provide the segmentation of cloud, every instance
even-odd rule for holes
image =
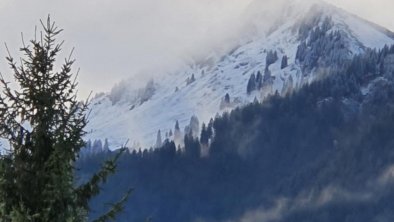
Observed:
[[[20,32],[24,31],[26,38],[33,36],[35,25],[39,24],[39,18],[45,18],[48,12],[65,31],[61,38],[66,40],[65,50],[69,50],[74,46],[76,47],[75,56],[77,60],[76,66],[81,67],[80,84],[80,89],[85,96],[90,90],[98,91],[109,91],[112,86],[121,80],[131,76],[138,77],[163,73],[176,68],[186,60],[196,57],[207,55],[213,50],[222,50],[227,48],[226,42],[232,43],[237,41],[238,27],[244,22],[240,18],[253,0],[115,0],[71,0],[67,1],[55,0],[38,0],[34,1],[14,0],[1,0],[0,5],[0,30],[3,30],[0,38],[0,42],[7,42],[11,49],[17,49],[20,45]],[[374,1],[372,5],[370,0],[327,0],[380,24],[386,25],[394,31],[394,17],[390,9],[394,7],[394,1],[388,0],[382,0]],[[254,0],[255,4],[262,5],[255,10],[277,7],[282,0],[278,1],[268,0]],[[6,68],[4,60],[0,60],[0,71],[5,72]],[[3,47],[0,51],[0,58],[4,58],[5,51]],[[277,10],[267,10],[278,14]]]
[[[62,37],[66,40],[65,50],[76,46],[75,55],[77,59],[77,65],[81,67],[80,83],[82,88],[90,88],[96,91],[109,90],[113,84],[125,78],[142,73],[159,73],[179,66],[180,59],[188,55],[198,55],[223,44],[223,40],[229,38],[232,34],[237,22],[237,17],[249,1],[227,0],[149,0],[142,1],[134,0],[88,0],[84,1],[74,0],[67,1],[53,0],[25,1],[21,0],[14,0],[0,5],[0,30],[6,30],[0,38],[0,42],[7,42],[13,50],[19,47],[20,32],[24,31],[26,38],[34,35],[34,26],[39,24],[39,18],[45,18],[49,12],[56,22],[65,30]],[[0,57],[5,58],[4,50],[0,50]],[[3,64],[1,71],[5,70]]]

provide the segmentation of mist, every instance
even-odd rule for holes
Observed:
[[[74,55],[77,61],[74,69],[81,68],[79,79],[80,84],[79,91],[82,98],[87,96],[90,91],[97,92],[109,91],[114,84],[124,79],[131,79],[146,81],[147,76],[159,76],[163,73],[177,69],[180,65],[205,56],[215,52],[219,53],[225,51],[239,40],[239,34],[244,21],[245,11],[254,0],[149,0],[143,1],[131,0],[122,0],[114,1],[106,0],[84,1],[72,0],[68,1],[52,0],[27,1],[19,0],[2,0],[0,4],[0,30],[3,30],[0,38],[0,42],[6,42],[13,53],[17,58],[17,50],[20,46],[20,33],[24,32],[25,39],[33,38],[35,26],[39,25],[39,19],[45,19],[48,14],[65,30],[59,38],[67,41],[63,49],[65,53],[76,47]],[[372,1],[366,0],[326,0],[394,31],[394,15],[388,10],[394,8],[394,2],[387,0]],[[255,0],[262,5],[269,5],[273,9],[278,1],[266,0]],[[0,62],[0,71],[5,74],[10,73],[3,58]],[[5,48],[1,46],[0,59],[5,57]]]
[[[81,67],[80,80],[80,92],[84,97],[92,90],[96,92],[107,91],[116,83],[125,78],[144,76],[174,69],[192,56],[196,56],[216,46],[222,47],[221,42],[234,31],[237,16],[248,3],[248,1],[226,0],[203,1],[199,0],[163,0],[129,1],[125,0],[113,1],[106,0],[90,1],[80,1],[76,0],[64,1],[43,0],[39,1],[5,0],[0,5],[0,30],[7,30],[0,38],[0,42],[6,42],[17,57],[17,50],[20,46],[20,33],[23,32],[26,40],[34,36],[34,28],[40,24],[38,19],[45,19],[48,13],[64,31],[60,38],[67,41],[63,48],[65,53],[75,47],[74,55],[77,60],[75,68]],[[4,59],[0,65],[2,73],[8,73]],[[6,54],[3,46],[0,52],[0,57],[4,58]]]
[[[375,178],[366,182],[366,188],[360,191],[355,191],[347,190],[337,186],[329,185],[323,188],[309,190],[300,192],[297,196],[293,198],[279,197],[273,201],[272,207],[263,207],[245,212],[243,216],[234,220],[230,220],[225,222],[258,222],[279,221],[287,216],[298,212],[307,211],[312,211],[315,209],[323,208],[330,205],[337,204],[371,203],[390,192],[390,187],[392,187],[394,180],[394,166],[390,165]]]

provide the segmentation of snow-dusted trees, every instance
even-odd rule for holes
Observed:
[[[269,50],[271,51],[268,51],[266,58],[266,67],[268,67],[272,64],[276,62],[278,60],[278,56],[276,51]]]
[[[256,90],[260,90],[262,88],[263,84],[263,77],[260,71],[258,71],[256,75],[253,72],[251,75],[248,81],[247,88],[247,92],[249,95],[252,91]]]
[[[304,61],[307,50],[307,46],[306,41],[303,41],[298,45],[296,55],[296,60],[300,62],[303,62]]]
[[[321,67],[328,67],[331,69],[338,69],[344,66],[345,64],[350,58],[346,45],[347,43],[343,37],[345,34],[340,31],[329,31],[332,26],[330,18],[325,18],[320,26],[319,24],[320,20],[314,22],[315,26],[303,26],[299,28],[301,42],[297,49],[296,59],[302,66],[303,71],[306,73],[311,72],[314,68]]]
[[[192,74],[190,78],[189,76],[186,80],[186,85],[188,85],[192,83],[196,80],[194,74]]]

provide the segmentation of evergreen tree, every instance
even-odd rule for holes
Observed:
[[[214,121],[211,117],[209,124],[208,122],[207,131],[207,136],[209,139],[213,137],[213,125]]]
[[[192,83],[196,80],[194,74],[192,74],[190,78],[189,76],[186,81],[186,85],[188,85]]]
[[[175,131],[179,131],[180,129],[178,120],[176,120],[175,129]]]
[[[252,73],[248,81],[247,88],[247,93],[249,94],[256,89],[256,78],[254,73]]]
[[[158,148],[162,146],[162,143],[161,130],[158,130],[157,135],[156,143],[155,147]]]
[[[200,132],[199,125],[200,127],[199,121],[197,117],[198,116],[193,115],[190,120],[190,121],[189,125],[187,129],[185,129],[185,134],[189,134],[194,138],[198,137]]]
[[[271,72],[268,67],[266,67],[264,73],[263,81],[265,82],[270,81],[271,77]]]
[[[177,119],[176,121],[174,131],[174,141],[178,143],[182,140],[182,132],[181,134],[179,123]]]
[[[109,151],[109,145],[107,137],[104,142],[103,149],[103,151]]]
[[[86,221],[89,210],[89,200],[100,192],[99,185],[106,180],[109,175],[114,173],[116,166],[115,162],[119,157],[120,153],[112,160],[105,162],[102,169],[85,184],[76,187],[74,175],[74,164],[78,157],[80,151],[85,144],[82,138],[85,134],[87,103],[78,102],[76,98],[76,90],[77,84],[71,70],[74,61],[71,56],[65,60],[59,71],[55,71],[55,59],[61,49],[62,43],[57,44],[55,38],[62,31],[55,26],[48,17],[46,23],[42,22],[43,33],[41,38],[31,40],[29,45],[25,45],[20,49],[24,56],[18,65],[8,51],[7,59],[16,82],[19,86],[19,90],[12,89],[6,80],[0,75],[0,83],[4,91],[0,96],[0,137],[8,139],[10,146],[8,152],[0,156],[0,215],[1,221]],[[95,221],[104,221],[115,218],[116,213],[120,211],[127,198],[127,194],[121,201],[117,203],[104,215]]]
[[[224,100],[226,103],[230,103],[230,96],[227,92],[224,99]]]
[[[272,64],[275,63],[278,59],[277,52],[275,51],[270,50],[272,51],[268,51],[266,58],[266,67],[268,67]]]
[[[281,69],[283,69],[287,67],[288,65],[288,58],[285,54],[282,58],[281,65]]]
[[[256,77],[256,86],[258,90],[259,88],[259,91],[262,87],[263,81],[263,77],[260,71],[258,71]]]
[[[185,154],[187,157],[194,158],[199,158],[201,154],[201,149],[200,144],[198,138],[194,138],[192,134],[191,133],[189,134],[185,134],[184,140],[185,146]]]
[[[200,143],[203,145],[207,145],[208,143],[208,138],[209,140],[207,130],[205,123],[203,123],[202,126],[200,138]]]

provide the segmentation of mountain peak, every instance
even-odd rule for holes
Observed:
[[[291,27],[294,29],[298,29],[300,25],[304,25],[310,23],[316,23],[324,21],[325,18],[330,18],[333,23],[333,30],[338,30],[345,31],[353,40],[358,41],[363,48],[381,48],[386,44],[393,44],[394,33],[384,28],[363,19],[359,17],[322,0],[268,0],[264,1],[258,0],[254,0],[247,8],[244,14],[246,27],[243,29],[251,36],[260,36],[270,34],[275,30],[283,26]],[[316,26],[317,24],[310,24]]]
[[[353,56],[364,52],[368,48],[381,48],[385,45],[393,45],[394,41],[391,34],[386,30],[322,1],[280,0],[278,4],[273,1],[254,1],[247,10],[249,22],[240,37],[240,43],[228,52],[202,62],[186,66],[173,73],[162,73],[160,80],[156,79],[147,84],[144,88],[131,90],[127,84],[120,84],[109,93],[93,100],[91,117],[88,126],[88,138],[92,140],[108,138],[111,148],[119,146],[129,139],[136,144],[141,144],[141,148],[153,146],[159,129],[165,135],[174,129],[175,122],[179,122],[181,129],[189,126],[191,116],[197,116],[200,122],[206,123],[218,113],[222,113],[252,102],[256,99],[262,101],[268,95],[276,93],[284,95],[320,77],[322,70],[335,68]],[[116,98],[121,98],[121,102],[117,102]],[[167,139],[175,139],[168,135]]]

